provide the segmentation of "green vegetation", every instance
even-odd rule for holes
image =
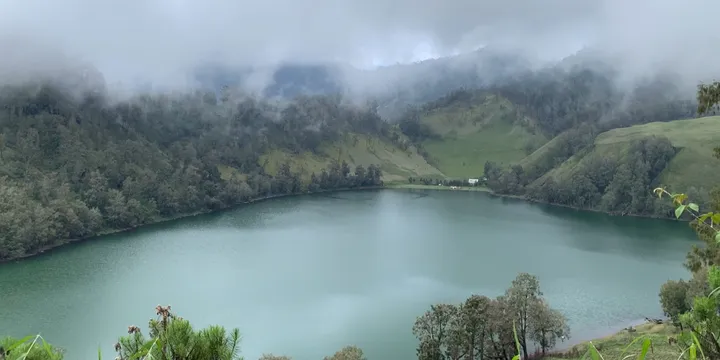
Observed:
[[[672,325],[651,323],[646,323],[638,326],[628,328],[609,336],[592,341],[592,346],[600,352],[605,359],[623,359],[626,355],[635,358],[643,351],[643,343],[645,339],[649,339],[651,346],[645,358],[657,360],[677,360],[684,349],[678,344],[670,339],[676,339],[677,331]],[[544,360],[571,359],[580,359],[587,358],[589,343],[584,343],[572,347],[568,350],[545,357]],[[643,341],[636,341],[639,339]]]
[[[442,304],[432,305],[428,311],[417,319],[413,328],[413,332],[420,342],[417,352],[419,360],[452,359],[511,359],[517,352],[522,351],[522,358],[527,359],[531,344],[535,344],[538,349],[536,356],[546,354],[548,350],[554,347],[558,339],[569,338],[569,328],[563,315],[549,306],[542,296],[537,278],[527,273],[520,273],[505,294],[494,299],[479,295],[473,295],[460,305]]]
[[[482,174],[484,163],[490,160],[509,164],[520,160],[533,150],[546,142],[547,138],[536,130],[532,121],[521,115],[514,105],[502,97],[481,92],[457,91],[440,100],[425,105],[420,111],[418,120],[426,133],[414,134],[408,117],[401,121],[401,127],[408,135],[417,139],[433,163],[447,176],[458,178],[478,177]]]
[[[300,97],[293,102],[281,104],[224,92],[219,100],[211,93],[160,95],[140,95],[124,102],[113,102],[104,95],[105,88],[91,88],[83,92],[59,83],[46,82],[0,88],[0,194],[3,199],[0,209],[0,261],[26,256],[69,241],[185,215],[222,209],[260,198],[313,191],[383,185],[383,179],[405,179],[413,174],[441,174],[425,162],[398,131],[379,117],[372,105],[361,107],[347,104],[335,96]]]
[[[114,347],[117,354],[117,360],[234,360],[243,359],[240,355],[241,336],[238,329],[227,330],[220,326],[211,326],[198,330],[193,329],[189,321],[172,313],[170,306],[165,307],[158,305],[155,310],[157,317],[149,321],[147,330],[143,330],[139,327],[132,325],[127,328],[127,335],[120,337]],[[21,339],[6,338],[0,341],[0,360],[62,360],[64,356],[63,351],[48,344],[41,336],[37,335]],[[335,354],[323,360],[366,360],[361,349],[355,346],[346,346]],[[290,357],[265,354],[259,360],[290,360]],[[103,358],[102,352],[98,349],[98,360]]]
[[[275,174],[280,165],[288,162],[294,172],[298,172],[305,180],[309,180],[310,176],[313,172],[318,173],[329,166],[333,162],[340,162],[344,161],[353,166],[361,165],[366,167],[372,164],[378,165],[383,173],[383,180],[389,182],[406,180],[409,176],[420,176],[443,177],[442,173],[427,163],[427,161],[419,155],[414,147],[410,146],[404,150],[398,147],[397,143],[370,135],[346,133],[337,141],[320,145],[315,152],[307,151],[300,154],[294,154],[286,150],[273,150],[260,157],[260,162],[268,174]]]
[[[629,145],[634,141],[649,137],[666,137],[678,151],[659,176],[658,182],[671,189],[689,189],[693,187],[709,189],[716,185],[720,160],[714,158],[712,150],[717,144],[720,139],[720,117],[715,116],[661,123],[652,123],[625,128],[611,130],[598,135],[595,144],[595,149],[600,151],[609,152],[610,148],[616,151],[627,151]],[[692,177],[686,176],[693,173]]]

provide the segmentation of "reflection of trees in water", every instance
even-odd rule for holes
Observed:
[[[555,220],[571,236],[563,237],[569,245],[582,250],[604,253],[623,253],[631,256],[646,257],[659,257],[674,256],[671,249],[678,247],[684,249],[690,242],[695,240],[690,228],[686,223],[680,223],[671,220],[646,218],[626,216],[615,216],[603,213],[584,210],[577,210],[559,206],[535,203],[529,205]]]

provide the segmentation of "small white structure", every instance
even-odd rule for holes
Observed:
[[[467,180],[470,185],[474,185],[478,183],[479,181],[479,179],[475,178],[471,178]]]

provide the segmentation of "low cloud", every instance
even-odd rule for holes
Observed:
[[[361,67],[407,62],[471,51],[483,46],[505,49],[521,49],[539,59],[559,59],[588,46],[613,56],[628,74],[635,76],[658,70],[674,70],[690,83],[711,77],[717,72],[713,67],[720,43],[713,25],[720,2],[709,0],[670,1],[624,0],[458,0],[450,1],[428,0],[243,0],[59,0],[50,2],[37,0],[0,0],[0,35],[7,39],[31,39],[37,44],[51,44],[68,56],[92,64],[100,70],[110,84],[151,81],[172,86],[183,86],[192,83],[187,71],[201,63],[212,62],[235,66],[275,64],[290,61],[298,63],[339,62]],[[54,62],[49,55],[44,63]]]

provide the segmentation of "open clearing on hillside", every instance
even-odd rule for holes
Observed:
[[[658,179],[659,185],[667,186],[676,191],[686,191],[691,187],[702,188],[709,190],[716,186],[718,177],[720,177],[720,160],[713,157],[713,148],[720,145],[720,116],[693,119],[651,123],[624,128],[615,129],[599,134],[595,140],[594,148],[588,152],[581,152],[575,155],[536,181],[541,182],[549,176],[557,178],[565,178],[571,175],[585,163],[590,157],[620,158],[628,153],[632,141],[637,140],[650,136],[660,136],[668,138],[672,144],[678,151]],[[533,154],[520,163],[528,163]]]
[[[484,164],[488,161],[493,161],[507,165],[523,159],[527,153],[525,148],[529,146],[536,148],[548,141],[543,135],[531,133],[532,121],[526,118],[520,118],[514,106],[507,100],[494,95],[477,96],[472,102],[451,105],[433,110],[422,118],[422,122],[428,125],[436,135],[440,135],[442,139],[424,141],[423,145],[439,169],[448,176],[461,178],[476,177],[483,174]]]
[[[413,146],[404,151],[391,143],[377,138],[356,134],[346,134],[343,139],[335,143],[322,145],[318,153],[305,152],[300,154],[291,154],[285,151],[275,150],[260,157],[261,164],[269,174],[276,174],[282,163],[289,162],[292,171],[299,172],[304,180],[308,181],[313,172],[317,175],[330,164],[332,160],[345,161],[353,168],[358,165],[368,166],[372,164],[379,165],[383,173],[383,180],[388,182],[399,181],[407,181],[408,177],[415,176],[443,177],[442,173],[427,163],[425,159],[417,153]]]
[[[514,163],[526,157],[525,145],[532,136],[525,130],[519,127],[507,124],[498,124],[459,138],[447,138],[439,140],[424,141],[423,145],[436,163],[439,169],[448,176],[465,178],[472,177],[478,177],[484,173],[484,166],[487,161],[493,161],[504,164]]]

